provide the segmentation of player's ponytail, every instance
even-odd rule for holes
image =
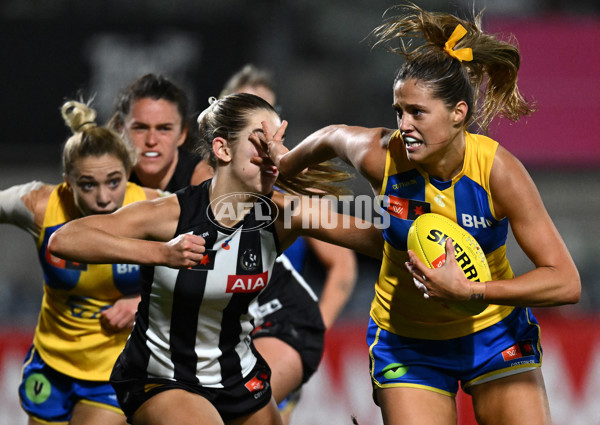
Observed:
[[[471,123],[475,123],[486,132],[492,120],[499,114],[514,121],[533,112],[536,108],[527,102],[519,92],[517,84],[517,75],[520,64],[520,54],[517,46],[511,42],[503,41],[492,35],[484,33],[481,29],[481,12],[471,20],[461,19],[451,14],[439,12],[428,12],[411,3],[391,10],[401,9],[400,15],[391,18],[373,30],[371,35],[375,40],[374,46],[385,46],[394,53],[403,56],[406,60],[397,74],[395,81],[410,79],[416,79],[428,84],[434,96],[442,100],[450,109],[461,99],[467,103],[469,110],[464,123],[467,128]]]

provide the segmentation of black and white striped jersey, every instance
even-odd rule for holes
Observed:
[[[216,223],[208,192],[210,179],[197,186],[191,186],[177,192],[181,212],[176,235],[190,233],[202,236],[206,242],[206,253],[201,263],[190,269],[176,269],[159,266],[142,268],[143,288],[134,328],[120,359],[133,374],[140,377],[164,378],[216,388],[221,388],[238,381],[251,371],[256,362],[251,346],[249,335],[253,328],[252,318],[248,313],[248,306],[268,283],[277,254],[278,244],[273,223],[276,212],[269,200],[258,202],[234,228],[223,228]]]

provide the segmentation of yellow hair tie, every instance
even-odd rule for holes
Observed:
[[[444,50],[446,53],[462,62],[463,61],[472,61],[473,57],[472,48],[462,48],[457,50],[453,50],[454,47],[459,40],[463,38],[467,31],[461,24],[458,24],[451,35],[447,42],[445,43]]]

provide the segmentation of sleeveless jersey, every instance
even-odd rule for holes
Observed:
[[[371,306],[371,316],[378,326],[393,333],[407,337],[440,340],[460,337],[493,325],[507,316],[515,307],[491,305],[478,315],[471,316],[454,312],[439,301],[424,299],[422,293],[415,289],[412,277],[403,264],[407,261],[406,246],[408,230],[414,220],[421,214],[431,212],[446,216],[460,225],[476,238],[485,253],[491,270],[492,280],[513,278],[514,274],[506,257],[507,219],[497,220],[494,215],[489,178],[498,143],[484,136],[466,133],[466,150],[462,171],[450,181],[442,182],[434,179],[418,166],[412,165],[408,162],[400,135],[397,131],[389,141],[382,192],[382,208],[389,214],[390,224],[383,232],[385,242],[381,269],[375,288],[375,296]]]
[[[181,209],[176,235],[190,233],[202,236],[205,240],[206,253],[200,264],[190,269],[177,269],[159,266],[142,268],[142,300],[138,309],[135,326],[119,361],[127,368],[129,374],[142,378],[162,378],[220,389],[237,382],[251,372],[256,362],[249,336],[254,327],[247,307],[267,284],[278,252],[278,244],[271,216],[272,211],[266,203],[257,203],[233,229],[217,225],[209,200],[210,179],[196,186],[189,186],[176,192]]]
[[[47,247],[50,236],[59,228],[69,221],[82,216],[73,201],[73,197],[65,183],[57,186],[51,193],[45,213],[43,223],[37,243],[38,255],[43,271],[44,279],[44,293],[34,340],[34,345],[45,362],[54,369],[73,378],[95,381],[108,381],[112,368],[128,337],[129,329],[116,333],[106,333],[101,327],[99,319],[102,311],[112,306],[114,302],[125,295],[140,293],[140,269],[138,265],[100,264],[85,264],[66,261],[51,255]],[[142,188],[128,182],[123,205],[147,198]]]

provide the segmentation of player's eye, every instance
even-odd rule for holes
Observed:
[[[110,180],[109,179],[108,185],[109,183],[109,187],[110,187],[113,189],[118,188],[122,180],[121,178],[115,178]]]
[[[95,186],[95,184],[90,182],[82,182],[78,184],[78,185],[82,191],[87,192],[91,191]]]

